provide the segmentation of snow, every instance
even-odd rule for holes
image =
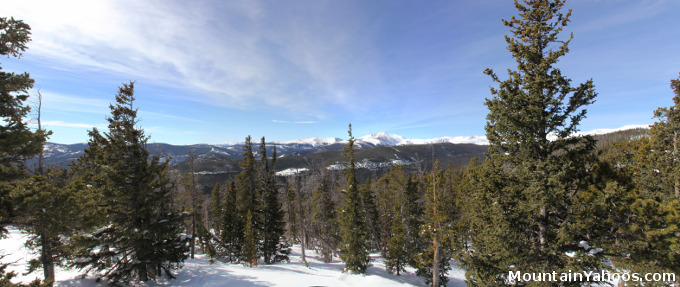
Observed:
[[[640,128],[647,129],[649,128],[649,125],[626,125],[621,127],[612,129],[602,128],[604,129],[596,129],[589,131],[581,133],[577,133],[577,134],[582,135],[597,135],[611,133],[625,130],[636,129]]]
[[[289,176],[304,172],[310,170],[307,168],[290,168],[277,172],[276,173],[277,176]]]
[[[268,265],[264,264],[251,268],[238,264],[231,264],[218,261],[211,263],[207,256],[199,254],[193,259],[188,259],[183,263],[183,268],[174,272],[177,278],[172,280],[162,279],[156,282],[142,283],[134,286],[316,286],[425,286],[423,280],[415,275],[413,268],[407,268],[407,273],[400,276],[391,275],[386,272],[384,263],[378,254],[370,254],[373,260],[365,275],[355,275],[342,273],[343,264],[337,257],[330,263],[323,263],[320,256],[310,250],[306,251],[309,268],[302,262],[300,246],[296,245],[292,247],[291,262]],[[28,235],[13,227],[9,227],[9,238],[0,240],[0,254],[10,254],[1,261],[7,263],[12,262],[9,266],[7,271],[15,271],[20,274],[12,281],[27,283],[40,276],[42,272],[35,272],[30,275],[22,275],[27,265],[28,260],[38,256],[22,246]],[[97,282],[91,277],[82,278],[77,270],[70,270],[56,267],[56,286],[105,286],[106,282]],[[452,261],[453,270],[449,271],[449,281],[448,286],[465,286],[464,271],[458,267]]]
[[[385,132],[381,132],[369,135],[361,137],[356,141],[370,143],[376,145],[380,145],[395,146],[400,144],[406,141],[404,137],[397,135],[393,134],[389,134]]]
[[[227,171],[202,171],[198,172],[194,172],[194,174],[199,175],[213,175],[226,174],[229,172]]]
[[[488,145],[488,141],[485,136],[466,136],[446,137],[442,137],[427,139],[408,139],[396,134],[389,134],[385,132],[380,132],[375,134],[364,136],[357,139],[357,142],[362,143],[369,143],[375,145],[391,146],[410,145],[421,145],[437,143],[451,143],[456,144],[465,143],[481,145]]]
[[[329,145],[339,143],[345,143],[348,141],[338,138],[329,138],[313,137],[315,138],[302,139],[298,139],[289,141],[279,142],[274,142],[277,144],[306,144],[310,145],[314,147]]]
[[[484,136],[450,136],[425,139],[419,139],[405,138],[399,135],[386,133],[385,131],[373,134],[364,136],[357,139],[357,143],[369,143],[374,145],[389,146],[412,145],[421,145],[437,143],[469,144],[484,145],[489,145],[488,139]],[[618,128],[608,129],[607,128],[575,133],[574,136],[589,135],[596,135],[609,133],[626,130],[641,128],[649,128],[649,125],[626,125]],[[557,139],[555,134],[551,134],[547,136],[551,140]]]

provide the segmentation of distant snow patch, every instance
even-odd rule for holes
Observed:
[[[289,176],[298,174],[309,170],[308,168],[290,168],[277,172],[276,173],[277,176]]]

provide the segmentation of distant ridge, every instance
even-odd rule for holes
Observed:
[[[473,144],[481,147],[489,144],[485,136],[470,136],[442,137],[427,139],[409,139],[402,136],[385,132],[379,132],[363,136],[356,139],[356,145],[358,149],[370,149],[376,147],[396,147],[417,146],[433,144]],[[217,156],[240,160],[243,143],[228,143],[216,145],[206,144],[182,145],[174,145],[159,143],[148,144],[151,153],[172,158],[173,163],[185,161],[190,152],[194,152],[199,158],[213,156]],[[268,153],[276,145],[278,157],[295,157],[330,152],[342,151],[347,139],[314,137],[306,139],[300,139],[278,142],[267,142]],[[60,163],[64,166],[81,155],[88,144],[82,143],[69,145],[47,142],[44,147],[45,151],[45,158],[47,163]],[[598,129],[577,133],[577,135],[600,135],[641,128],[646,129],[649,125],[627,125],[622,127],[613,129]]]

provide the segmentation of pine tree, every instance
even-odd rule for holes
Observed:
[[[659,120],[650,126],[649,137],[614,145],[615,150],[609,162],[613,166],[617,166],[630,177],[633,188],[620,184],[609,188],[631,189],[629,200],[624,206],[629,208],[627,215],[619,221],[625,221],[625,225],[619,229],[623,240],[619,240],[618,250],[621,256],[611,258],[617,266],[635,272],[645,273],[656,272],[680,272],[680,238],[678,234],[680,227],[680,202],[677,192],[680,167],[678,151],[678,133],[680,129],[680,79],[671,80],[671,87],[675,94],[673,98],[674,106],[661,108],[655,110],[655,117]]]
[[[351,123],[349,126],[349,138],[348,143],[344,150],[348,162],[345,173],[347,183],[346,185],[345,194],[339,215],[340,229],[340,256],[345,265],[344,271],[352,273],[365,273],[370,261],[369,252],[370,247],[367,238],[367,229],[365,219],[365,215],[362,209],[361,194],[359,194],[356,178],[356,169],[354,157],[354,144],[355,140],[351,133]]]
[[[406,189],[408,186],[408,182],[403,165],[397,165],[390,169],[389,173],[378,181],[383,183],[381,188],[379,188],[379,199],[382,211],[382,221],[385,239],[385,262],[388,272],[399,275],[404,271],[409,259],[410,252],[415,246],[407,243],[407,239],[406,228],[404,222],[407,217],[406,202]]]
[[[40,254],[39,258],[31,259],[29,272],[42,266],[45,281],[54,282],[55,278],[55,265],[65,266],[68,254],[68,248],[64,241],[59,237],[68,238],[78,226],[78,217],[82,210],[82,206],[78,203],[79,191],[85,188],[81,181],[71,181],[67,170],[55,167],[47,169],[42,175],[32,176],[17,183],[13,197],[15,201],[18,215],[16,222],[21,224],[22,228],[35,235],[28,238],[26,245]]]
[[[263,205],[261,211],[263,216],[262,229],[262,253],[265,263],[270,264],[284,261],[288,261],[288,255],[290,251],[284,239],[285,227],[284,216],[278,198],[278,188],[274,172],[276,160],[276,149],[274,146],[271,169],[269,164],[266,152],[265,138],[263,137],[261,142],[260,149],[261,162],[260,167],[260,181]]]
[[[679,149],[680,143],[680,78],[671,80],[671,87],[675,95],[673,98],[674,105],[670,107],[665,107],[657,109],[654,113],[655,118],[659,120],[652,125],[649,133],[654,147],[654,153],[657,157],[658,167],[663,174],[667,175],[664,185],[673,187],[673,194],[675,198],[680,198],[680,153]]]
[[[223,206],[222,202],[223,194],[223,189],[221,185],[217,182],[211,191],[209,210],[209,216],[210,228],[217,231],[222,224],[221,219],[222,221],[221,214],[222,214],[221,210]]]
[[[29,98],[28,91],[33,87],[34,81],[28,73],[19,74],[2,72],[0,67],[0,125],[0,237],[4,237],[7,232],[5,227],[15,215],[14,203],[10,201],[10,193],[13,189],[12,182],[26,177],[24,159],[32,157],[39,154],[49,133],[43,130],[31,131],[25,119],[31,108],[23,103]],[[30,26],[22,21],[12,18],[0,17],[0,56],[19,58],[26,49],[30,38]]]
[[[286,200],[285,207],[286,205],[287,227],[287,237],[290,244],[295,243],[295,239],[298,232],[297,231],[298,226],[297,222],[299,217],[295,202],[296,200],[296,194],[294,186],[289,183],[286,183],[286,194],[285,198]]]
[[[424,248],[424,241],[420,234],[420,229],[423,222],[423,208],[421,203],[423,196],[416,177],[414,176],[409,176],[407,182],[405,191],[404,216],[405,239],[406,243],[409,247],[409,252],[407,255],[407,263],[411,266],[416,268],[419,266],[417,253]]]
[[[28,73],[19,74],[2,72],[0,67],[0,116],[0,239],[5,237],[7,233],[6,226],[15,220],[18,202],[13,202],[11,194],[16,192],[14,184],[27,176],[23,160],[34,156],[40,153],[47,138],[51,133],[41,129],[34,131],[30,130],[25,119],[31,108],[23,103],[29,98],[28,92],[33,87],[34,81]],[[0,17],[0,56],[20,58],[30,40],[30,26],[22,21],[12,18]],[[14,273],[5,273],[6,264],[0,264],[0,284],[15,285],[9,282]],[[32,190],[31,193],[39,191]]]
[[[500,87],[490,89],[494,97],[485,101],[488,108],[486,131],[490,144],[488,157],[478,183],[474,199],[479,201],[473,221],[472,245],[474,250],[464,261],[468,285],[479,286],[512,284],[506,279],[510,270],[525,273],[598,271],[605,268],[602,253],[572,258],[564,252],[579,249],[578,243],[583,240],[599,240],[590,236],[596,233],[587,229],[580,223],[574,209],[588,203],[580,201],[579,194],[590,186],[589,167],[598,160],[593,153],[595,143],[591,137],[572,136],[587,113],[584,107],[594,102],[595,96],[592,79],[576,87],[554,67],[560,57],[568,53],[568,45],[573,36],[559,41],[558,35],[569,21],[571,11],[565,14],[560,12],[564,4],[564,0],[527,0],[521,4],[515,1],[515,6],[519,11],[519,18],[514,17],[504,22],[513,35],[506,37],[508,48],[517,62],[517,71],[509,70],[509,80],[501,81],[491,69],[484,70]],[[542,284],[579,285],[574,282],[553,282]],[[539,284],[536,282],[518,282],[518,284]]]
[[[399,215],[393,217],[390,227],[391,235],[387,242],[387,256],[385,263],[387,271],[391,274],[395,274],[398,276],[405,271],[405,267],[408,262],[408,257],[410,246],[407,245],[406,237],[406,233],[402,217]]]
[[[323,170],[320,184],[314,192],[312,199],[313,208],[312,213],[312,228],[316,234],[320,245],[319,249],[324,263],[328,263],[332,262],[332,257],[338,243],[337,232],[337,220],[335,211],[336,207],[332,195],[334,186],[331,182],[331,175],[327,170]]]
[[[142,129],[137,127],[137,111],[134,107],[134,83],[130,82],[119,89],[115,104],[110,105],[111,115],[108,119],[109,124],[108,131],[102,135],[94,128],[90,133],[89,147],[79,159],[75,171],[81,174],[81,179],[99,195],[94,196],[101,209],[94,211],[90,220],[98,229],[73,237],[75,256],[73,266],[97,273],[113,282],[138,280],[143,281],[154,279],[162,273],[172,278],[171,270],[177,268],[186,257],[187,245],[187,237],[180,235],[183,228],[183,215],[171,209],[171,192],[168,171],[169,159],[161,163],[159,156],[150,156],[146,146],[147,139]]]
[[[447,248],[450,242],[450,222],[447,217],[454,211],[446,208],[447,202],[451,199],[446,197],[447,183],[444,177],[444,171],[439,169],[439,161],[435,159],[433,169],[430,174],[425,177],[426,193],[425,191],[426,203],[420,230],[420,235],[424,241],[418,260],[416,274],[425,279],[427,285],[436,286],[446,286],[448,279],[446,275],[450,267],[451,254]]]
[[[244,233],[240,235],[242,239],[237,241],[244,245],[238,248],[242,251],[240,261],[249,266],[254,266],[257,262],[257,248],[259,235],[258,231],[260,224],[258,217],[260,209],[260,203],[256,178],[257,174],[255,163],[255,158],[253,152],[253,148],[250,135],[245,140],[243,147],[242,160],[238,163],[242,170],[237,176],[236,184],[237,196],[237,201],[236,206],[238,211],[239,221],[238,225],[243,227]],[[255,244],[255,254],[250,254],[251,250],[246,250],[246,245]],[[247,227],[251,229],[247,231],[252,233],[252,238],[245,239],[245,233]],[[249,218],[246,217],[247,214],[251,214]]]
[[[208,234],[203,225],[203,220],[202,215],[204,208],[203,204],[204,200],[203,196],[199,191],[198,183],[196,179],[195,168],[196,154],[191,150],[187,162],[189,166],[189,170],[181,178],[181,180],[184,192],[180,193],[180,201],[182,206],[189,214],[189,220],[187,224],[187,229],[190,235],[190,258],[194,258],[196,251],[196,239],[203,242],[207,240],[204,236]]]
[[[257,239],[254,225],[254,221],[252,217],[252,212],[249,210],[247,214],[245,222],[246,222],[244,230],[244,243],[243,247],[242,260],[243,264],[249,267],[253,267],[258,264],[257,249]]]
[[[359,186],[359,190],[361,206],[363,209],[361,213],[365,216],[364,220],[367,232],[367,238],[369,243],[369,250],[378,250],[384,254],[384,249],[385,245],[384,242],[386,237],[385,233],[387,228],[381,228],[381,218],[378,211],[378,207],[376,203],[376,200],[371,182],[368,178],[365,183]]]
[[[223,250],[222,256],[227,258],[228,262],[238,262],[239,258],[241,257],[243,244],[244,225],[241,225],[244,223],[239,216],[237,205],[237,195],[235,183],[236,182],[232,181],[228,185],[222,207],[222,216],[220,229],[220,239]]]

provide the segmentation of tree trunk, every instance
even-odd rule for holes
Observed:
[[[305,250],[307,243],[307,237],[305,225],[305,215],[303,211],[302,198],[302,196],[300,188],[300,183],[296,183],[296,191],[298,199],[298,213],[300,220],[301,243],[301,252],[302,260],[307,268],[308,267],[309,267],[308,263],[306,260]]]
[[[146,264],[141,264],[138,268],[139,276],[139,280],[142,281],[149,281],[147,271]]]
[[[41,246],[42,244],[42,250],[40,259],[43,266],[44,276],[45,280],[53,282],[55,281],[55,274],[53,256],[52,252],[52,248],[49,236],[46,234],[44,228],[40,234]],[[37,173],[40,175],[44,175],[44,149],[41,149],[38,159],[38,169]],[[42,131],[41,119],[42,101],[42,95],[39,89],[38,91],[38,120],[38,130]]]
[[[434,146],[432,146],[432,219],[434,222],[434,234],[432,244],[434,247],[434,256],[432,264],[432,286],[436,287],[442,284],[439,281],[439,242],[437,242],[439,235],[439,221],[437,218],[437,169],[435,164],[434,155]]]
[[[42,250],[40,259],[43,266],[44,276],[45,280],[53,282],[55,281],[55,274],[53,258],[52,253],[52,248],[48,237],[43,230],[40,235],[41,240]]]
[[[436,176],[437,171],[434,165],[434,148],[432,148],[433,166],[432,175],[433,173],[433,213],[434,229],[433,244],[434,250],[433,263],[432,274],[433,278],[432,283],[434,287],[440,286],[439,277],[440,270],[439,269],[439,257],[438,234],[438,227],[437,209]]]
[[[192,228],[191,232],[190,253],[190,258],[192,258],[193,259],[195,255],[195,245],[196,235],[195,220],[195,216],[196,215],[192,214],[192,222],[191,224]]]

